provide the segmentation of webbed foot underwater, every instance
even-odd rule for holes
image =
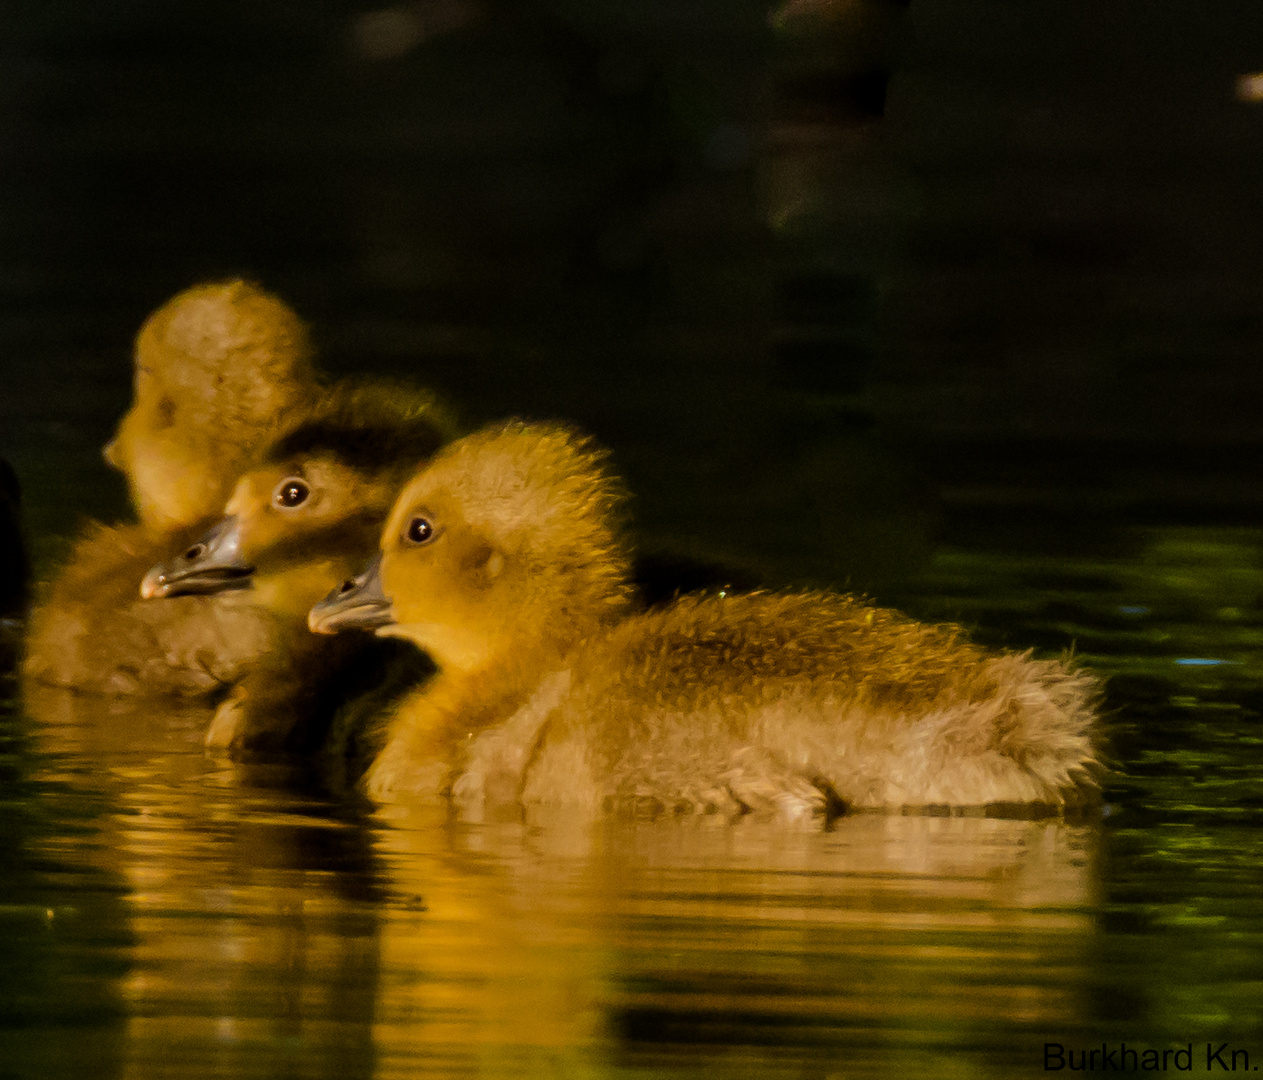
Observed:
[[[1094,744],[1096,681],[1064,662],[983,650],[950,626],[928,626],[849,596],[822,592],[687,596],[648,612],[634,609],[622,524],[623,491],[593,443],[561,427],[513,422],[478,432],[447,446],[403,488],[382,533],[380,563],[335,590],[310,613],[316,632],[377,625],[376,634],[406,638],[433,658],[439,673],[384,718],[384,746],[365,778],[373,797],[450,797],[467,807],[495,801],[564,806],[589,814],[612,808],[688,811],[770,810],[789,817],[818,816],[838,809],[1033,804],[1061,812],[1097,800],[1100,770]]]

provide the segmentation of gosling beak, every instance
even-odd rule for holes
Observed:
[[[140,591],[142,598],[148,599],[187,594],[201,594],[248,587],[253,568],[241,555],[237,516],[231,516],[224,519],[184,552],[151,568],[142,581]]]
[[[311,609],[308,618],[309,629],[315,633],[332,634],[344,629],[360,629],[371,630],[394,623],[391,601],[383,592],[380,573],[382,558],[379,553],[360,574],[342,583]]]

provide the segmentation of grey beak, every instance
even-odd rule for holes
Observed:
[[[202,594],[247,587],[254,568],[241,555],[237,516],[231,516],[224,519],[184,552],[151,568],[142,581],[140,591],[142,598],[148,599],[188,594]]]
[[[380,573],[382,558],[379,553],[360,574],[342,583],[311,609],[308,618],[309,629],[315,633],[332,634],[345,629],[360,629],[371,630],[394,623],[390,599],[383,592]]]

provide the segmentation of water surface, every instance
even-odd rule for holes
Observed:
[[[1228,1043],[1254,1052],[1260,1032],[1258,860],[1260,856],[1259,614],[1260,532],[1187,528],[1129,533],[1125,557],[1066,558],[946,549],[936,560],[920,604],[953,608],[986,638],[1075,643],[1081,658],[1109,677],[1105,718],[1114,768],[1103,817],[1077,821],[859,813],[810,831],[753,820],[606,820],[589,827],[559,819],[465,823],[421,806],[377,810],[296,767],[236,765],[203,752],[204,708],[116,702],[33,688],[5,709],[6,833],[3,907],[11,978],[4,984],[5,1053],[15,1075],[220,1076],[733,1076],[1022,1075],[1043,1072],[1043,1045],[1168,1047]]]

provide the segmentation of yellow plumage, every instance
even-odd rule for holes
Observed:
[[[136,340],[134,398],[105,454],[128,481],[139,525],[88,525],[58,576],[41,587],[28,624],[23,667],[26,677],[85,691],[112,694],[201,694],[231,682],[266,646],[266,627],[255,609],[202,597],[184,597],[163,608],[142,605],[135,590],[152,563],[193,541],[208,521],[220,512],[241,471],[318,396],[306,332],[299,318],[280,300],[244,281],[198,285],[177,295],[149,317]]]
[[[290,424],[295,414],[313,403],[318,395],[307,331],[300,319],[280,299],[240,280],[196,286],[177,295],[149,317],[136,338],[134,400],[105,451],[107,460],[126,475],[140,522],[152,531],[180,529],[218,514],[244,466]]]
[[[988,652],[966,641],[956,628],[924,625],[848,596],[819,592],[684,597],[662,608],[633,613],[628,601],[628,563],[620,527],[621,489],[593,444],[563,428],[514,422],[474,434],[445,448],[400,494],[383,533],[380,581],[394,623],[377,631],[409,639],[432,655],[440,673],[385,720],[384,749],[366,776],[370,794],[451,795],[466,806],[504,800],[571,806],[591,813],[606,807],[731,811],[768,808],[795,818],[839,808],[1038,803],[1061,809],[1095,797],[1094,679],[1059,662]],[[313,624],[361,602],[354,589],[346,588],[313,611]]]
[[[316,599],[352,571],[373,544],[399,484],[452,432],[451,422],[428,392],[395,382],[347,382],[319,387],[309,366],[302,324],[281,302],[242,282],[188,289],[150,318],[137,343],[137,396],[109,452],[130,479],[142,524],[122,527],[90,526],[31,615],[24,670],[29,679],[105,694],[204,694],[234,690],[218,714],[211,741],[232,746],[283,741],[306,721],[298,702],[315,695],[326,677],[354,652],[353,642],[318,642],[304,629],[307,610]],[[239,555],[255,572],[247,582],[228,576],[194,590],[164,589],[160,600],[142,600],[138,591],[149,570],[197,550],[211,522],[226,512],[239,516]],[[313,498],[299,507],[279,508],[273,498],[277,485],[295,473],[305,477]]]

